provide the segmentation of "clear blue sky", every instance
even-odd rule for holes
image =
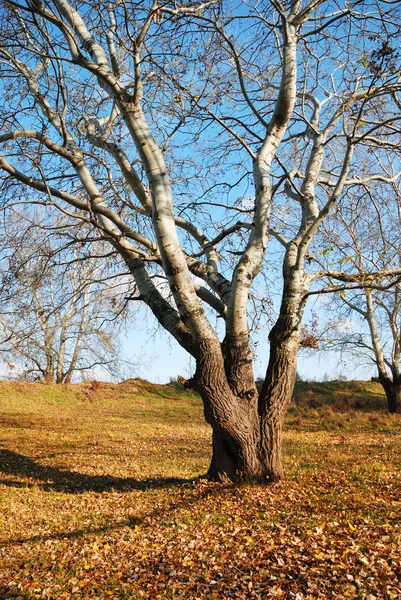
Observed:
[[[173,338],[159,328],[155,332],[150,318],[148,319],[142,315],[123,340],[123,350],[126,357],[136,364],[129,376],[134,377],[140,377],[155,383],[168,383],[171,377],[181,375],[187,378],[194,372],[194,365],[187,352],[178,345]],[[314,380],[322,380],[326,373],[330,379],[336,379],[340,375],[344,375],[349,379],[368,379],[375,374],[373,369],[360,366],[348,356],[342,359],[339,353],[333,353],[306,352],[301,350],[298,361],[298,371],[303,379]],[[257,376],[263,376],[265,371],[269,354],[269,348],[267,343],[261,343],[258,348],[258,354],[255,360],[255,372]],[[267,339],[268,330],[265,335]]]

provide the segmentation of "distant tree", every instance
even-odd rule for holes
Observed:
[[[373,378],[381,384],[386,394],[389,413],[401,413],[401,280],[390,280],[378,284],[369,286],[356,285],[352,288],[340,290],[328,306],[335,316],[332,320],[331,333],[327,335],[329,342],[324,345],[325,349],[337,349],[350,354],[360,361],[375,366],[378,376]],[[343,269],[358,270],[361,274],[373,269],[384,270],[401,266],[400,240],[401,236],[401,193],[398,186],[393,185],[390,193],[381,185],[374,185],[358,195],[354,192],[348,203],[347,218],[339,213],[331,223],[331,228],[326,227],[325,231],[330,252],[341,264]],[[369,209],[364,199],[367,194],[374,199],[373,206]]]
[[[138,289],[137,299],[143,301],[161,324],[193,358],[197,368],[190,382],[202,396],[205,415],[213,430],[213,453],[208,476],[217,480],[276,481],[283,476],[281,449],[284,417],[294,388],[301,323],[307,299],[324,276],[347,284],[373,282],[400,272],[399,268],[382,271],[344,271],[321,253],[321,226],[338,211],[346,213],[348,190],[380,180],[389,187],[399,179],[400,78],[398,60],[400,3],[372,0],[338,3],[327,0],[237,0],[86,2],[62,0],[1,0],[0,52],[3,100],[0,109],[3,183],[0,196],[5,208],[19,202],[37,201],[38,191],[42,203],[91,224],[125,262]],[[252,292],[265,305],[260,273],[281,274],[281,295],[276,322],[265,336],[271,343],[262,390],[257,390],[254,377],[249,308]]]
[[[82,376],[97,369],[116,376],[119,371],[118,333],[125,310],[124,296],[116,292],[114,280],[105,279],[104,266],[94,258],[78,259],[76,249],[64,246],[63,239],[54,234],[44,243],[39,229],[30,225],[27,232],[20,234],[16,230],[7,239],[3,230],[3,271],[0,301],[0,358],[14,366],[19,377],[32,380],[41,379],[47,382],[70,383],[73,377]]]

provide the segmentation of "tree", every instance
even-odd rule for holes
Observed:
[[[147,305],[161,325],[194,357],[197,369],[190,383],[201,393],[206,418],[213,430],[213,453],[208,476],[216,480],[252,479],[273,481],[283,477],[281,450],[283,419],[293,391],[302,316],[308,296],[323,275],[348,283],[366,281],[366,274],[344,272],[314,258],[322,224],[341,207],[349,187],[362,185],[379,178],[390,185],[399,180],[399,75],[396,64],[399,7],[393,3],[358,0],[341,8],[329,1],[291,2],[168,1],[81,2],[25,0],[2,2],[3,31],[0,38],[3,83],[2,134],[4,153],[0,165],[4,174],[2,193],[6,207],[15,203],[23,185],[25,203],[41,191],[42,203],[94,225],[125,263],[136,283],[139,299]],[[274,260],[280,254],[281,298],[277,319],[269,334],[270,354],[264,383],[258,395],[254,379],[248,312],[249,297],[262,291],[261,277],[269,268],[266,252],[268,245]],[[369,273],[369,282],[398,273],[398,269]],[[373,170],[361,178],[359,164],[370,160]]]
[[[16,369],[17,376],[33,380],[42,379],[46,382],[70,383],[74,375],[87,373],[100,368],[115,376],[119,373],[118,340],[117,332],[125,312],[126,303],[120,293],[118,284],[105,275],[104,265],[99,265],[94,257],[84,260],[78,257],[76,246],[70,246],[58,235],[53,232],[49,239],[43,240],[43,230],[31,222],[20,232],[21,216],[12,228],[9,222],[2,235],[3,247],[3,263],[0,326],[0,356]],[[69,228],[68,237],[71,241],[73,231]]]
[[[332,322],[332,332],[328,343],[324,344],[324,348],[338,348],[370,364],[374,364],[377,371],[377,381],[382,385],[387,397],[389,413],[401,413],[401,282],[399,278],[394,283],[365,287],[356,286],[352,289],[340,291],[329,305],[335,312],[337,318]],[[377,183],[373,189],[363,190],[362,195],[369,193],[373,200],[372,210],[368,210],[359,193],[353,196],[348,205],[347,218],[340,213],[325,231],[328,245],[337,255],[337,260],[362,274],[372,269],[383,270],[400,265],[401,195],[395,186],[391,195]],[[351,326],[343,326],[351,321]]]

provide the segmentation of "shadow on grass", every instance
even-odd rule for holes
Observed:
[[[37,542],[44,542],[48,540],[71,540],[90,535],[96,535],[113,531],[123,527],[133,528],[143,523],[143,517],[131,517],[127,519],[118,521],[113,520],[113,522],[97,527],[89,527],[82,529],[78,529],[71,531],[54,532],[46,534],[38,534],[26,537],[0,540],[0,548],[10,545],[17,545],[26,543],[33,544]],[[1,595],[0,600],[2,600]]]
[[[107,475],[88,475],[77,472],[40,465],[24,455],[16,453],[6,449],[0,449],[0,485],[12,487],[35,487],[47,491],[58,491],[68,493],[79,493],[88,491],[99,492],[115,491],[122,492],[133,490],[161,489],[195,482],[198,479],[164,478],[150,478],[143,480],[128,478],[115,477]],[[1,474],[32,478],[40,481],[36,483],[20,482],[2,478]]]
[[[0,548],[10,545],[41,542],[48,540],[69,540],[108,532],[122,528],[134,528],[140,525],[147,525],[154,520],[161,519],[165,522],[166,514],[171,514],[183,507],[187,507],[204,497],[222,492],[220,488],[199,487],[193,485],[201,480],[201,478],[186,479],[172,478],[138,480],[129,478],[122,478],[107,476],[92,476],[40,465],[23,455],[4,449],[0,451],[0,485],[21,488],[28,488],[33,487],[49,491],[59,491],[76,494],[86,491],[102,492],[158,489],[179,487],[186,484],[190,486],[190,492],[178,497],[173,496],[169,504],[162,508],[157,507],[143,515],[130,516],[121,520],[114,519],[102,525],[58,532],[42,533],[25,537],[0,540]],[[16,481],[1,477],[1,473],[13,476],[23,476],[38,480],[43,483],[32,483]],[[2,591],[0,588],[0,600],[3,600]]]

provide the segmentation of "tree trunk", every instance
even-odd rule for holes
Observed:
[[[87,331],[87,315],[89,303],[88,298],[88,292],[85,288],[83,300],[83,307],[81,312],[80,323],[79,329],[76,338],[75,345],[73,353],[70,364],[67,371],[64,375],[64,379],[63,383],[68,385],[71,383],[72,377],[76,369],[82,343],[84,335]]]
[[[53,354],[50,353],[46,355],[46,366],[44,374],[44,382],[48,384],[54,381],[54,358]]]
[[[249,343],[249,336],[247,335],[242,339],[234,338],[233,336],[225,339],[222,345],[225,365],[225,370],[229,385],[234,394],[242,398],[250,400],[257,396],[257,390],[255,382],[253,367],[253,358]]]
[[[252,429],[254,434],[240,440],[238,440],[237,432],[232,427],[222,428],[213,426],[212,443],[212,457],[209,469],[207,474],[209,479],[213,481],[227,482],[230,481],[238,482],[243,481],[257,481],[262,482],[266,479],[264,466],[260,463],[257,444],[258,420],[252,423],[250,419],[247,425],[251,433]]]
[[[259,396],[259,412],[261,421],[260,452],[261,461],[268,466],[268,478],[271,482],[281,480],[284,476],[282,460],[282,442],[284,418],[287,410],[291,402],[296,376],[297,355],[299,346],[299,334],[297,328],[294,332],[293,327],[289,327],[288,318],[279,317],[269,336],[270,342],[270,357],[265,380]]]
[[[62,384],[64,379],[64,369],[65,351],[67,339],[67,327],[63,326],[61,330],[59,348],[57,359],[56,374],[56,384]],[[68,322],[68,327],[70,324]]]
[[[289,324],[279,320],[271,333],[271,355],[265,383],[258,400],[256,394],[237,395],[232,389],[226,371],[227,365],[221,359],[218,352],[211,351],[203,352],[197,364],[197,372],[195,376],[196,386],[203,399],[206,420],[212,427],[213,432],[212,445],[212,458],[208,474],[209,478],[216,481],[255,481],[261,483],[275,482],[283,478],[282,453],[282,436],[284,416],[291,401],[296,372],[296,362],[298,346],[298,332],[290,331],[290,335],[284,335],[283,327]],[[249,359],[246,352],[243,360]],[[248,380],[245,387],[250,387]]]
[[[260,480],[264,478],[264,467],[260,462],[258,454],[259,430],[259,419],[257,411],[257,395],[242,398],[232,391],[227,378],[222,351],[219,343],[209,342],[200,342],[197,364],[197,368],[194,378],[195,386],[202,397],[206,421],[211,425],[213,433],[212,450],[212,458],[208,474],[210,479],[223,482],[227,481]]]
[[[387,377],[383,378],[379,378],[378,380],[381,384],[386,394],[388,406],[389,413],[394,414],[401,414],[401,381],[398,379],[394,381]]]

